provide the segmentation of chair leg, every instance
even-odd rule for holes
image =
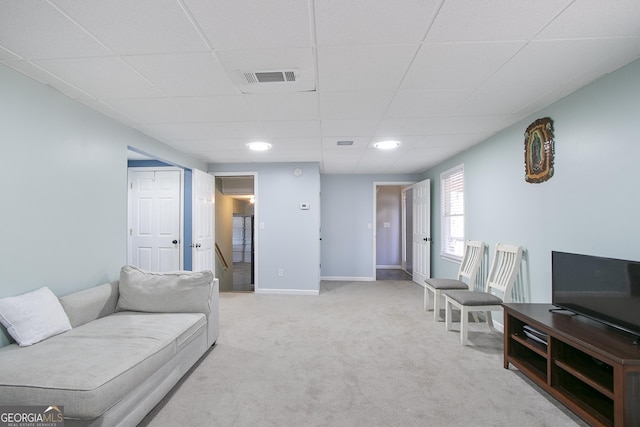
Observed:
[[[467,345],[468,329],[468,317],[469,313],[467,307],[462,305],[461,309],[460,332],[460,340],[462,345],[465,346]]]
[[[495,331],[492,319],[491,311],[487,311],[486,314],[487,324],[488,324],[491,331]]]
[[[451,303],[447,297],[445,295],[445,328],[447,331],[451,330],[452,322],[452,312],[453,308]]]
[[[433,301],[434,321],[437,321],[435,322],[441,321],[440,316],[440,311],[441,309],[440,304],[441,296],[442,298],[440,291],[436,290],[434,294]]]
[[[429,294],[428,296],[429,291],[427,287],[425,285],[424,290],[424,310],[425,312],[428,311],[429,299]]]

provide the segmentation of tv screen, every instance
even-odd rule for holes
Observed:
[[[552,304],[556,306],[610,325],[634,334],[640,336],[640,262],[553,251],[552,256]]]

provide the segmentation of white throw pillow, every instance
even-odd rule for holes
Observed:
[[[37,290],[17,296],[0,299],[0,321],[6,328],[8,332],[20,346],[29,346],[50,337],[72,329],[68,317],[58,299],[49,288],[44,287]]]

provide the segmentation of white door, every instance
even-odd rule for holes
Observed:
[[[157,272],[178,270],[182,269],[181,231],[182,227],[181,212],[181,205],[182,171],[177,169],[159,169],[155,170],[141,169],[129,169],[129,248],[128,263],[144,270]]]
[[[430,277],[430,251],[431,245],[430,222],[430,180],[424,180],[413,185],[413,270],[413,281],[424,287],[424,280]]]
[[[192,251],[192,271],[210,270],[215,273],[214,252],[214,212],[215,190],[215,177],[204,172],[193,169],[193,206],[192,241],[191,245]]]

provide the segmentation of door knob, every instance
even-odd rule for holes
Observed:
[[[173,240],[172,242],[173,244],[177,244],[178,242],[178,240]]]

